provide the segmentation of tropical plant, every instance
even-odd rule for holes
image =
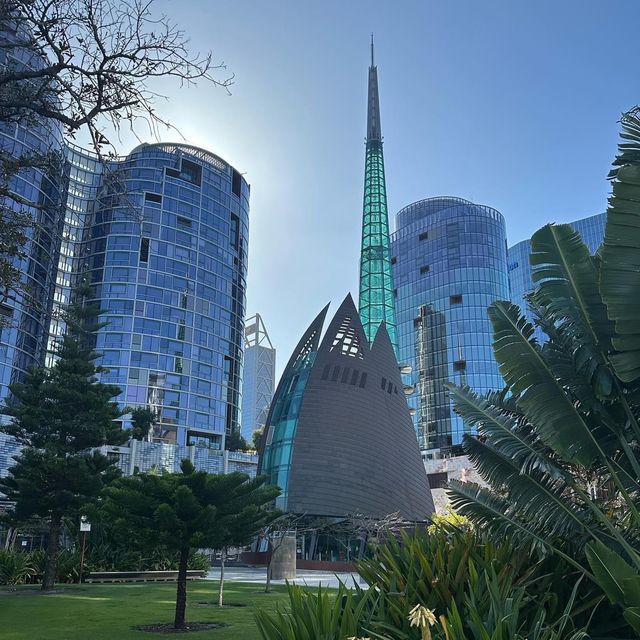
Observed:
[[[363,637],[368,635],[366,628],[370,626],[372,615],[376,608],[375,603],[379,596],[374,590],[350,589],[340,583],[337,592],[320,587],[316,590],[305,589],[297,585],[287,583],[289,606],[284,610],[279,607],[274,611],[259,610],[253,615],[262,640],[344,640],[349,637]]]
[[[0,550],[0,584],[5,585],[14,585],[26,582],[29,578],[35,574],[37,570],[32,561],[31,554],[15,552],[7,550]]]
[[[466,436],[462,446],[490,488],[453,482],[449,491],[455,509],[498,538],[506,536],[564,560],[600,586],[611,602],[621,606],[626,622],[640,635],[640,319],[640,120],[637,108],[622,117],[623,141],[612,174],[614,191],[609,201],[604,243],[594,257],[569,225],[546,225],[532,237],[531,263],[536,287],[528,299],[536,324],[548,337],[542,344],[536,339],[534,327],[514,304],[496,301],[488,310],[494,333],[494,354],[507,387],[483,397],[464,386],[449,385],[457,410],[479,437]]]
[[[337,596],[325,589],[305,593],[299,588],[289,587],[289,607],[275,612],[258,611],[256,621],[263,640],[366,638],[380,640],[578,640],[584,637],[593,606],[592,585],[585,585],[581,576],[565,563],[537,559],[536,553],[517,553],[517,548],[508,539],[497,545],[486,539],[484,534],[444,524],[433,532],[417,531],[402,534],[399,541],[393,535],[376,547],[373,556],[358,563],[358,570],[367,583],[366,589],[356,586],[352,591],[341,585]]]
[[[443,637],[444,629],[449,628],[453,638],[474,638],[479,629],[494,629],[497,638],[515,638],[519,635],[508,636],[507,629],[526,634],[537,628],[541,634],[563,620],[567,603],[571,603],[571,620],[565,623],[565,629],[587,625],[593,598],[588,588],[577,586],[580,574],[564,562],[550,562],[539,558],[533,549],[520,549],[508,538],[494,544],[481,532],[458,528],[444,522],[428,532],[401,533],[400,539],[390,537],[373,551],[373,556],[358,562],[358,570],[368,585],[380,594],[379,608],[368,631],[370,636],[396,640],[419,639],[427,629],[413,624],[411,611],[417,606],[433,612],[438,621],[429,632],[435,638]],[[449,627],[440,619],[442,615]]]

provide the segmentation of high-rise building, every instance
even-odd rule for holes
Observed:
[[[27,240],[21,255],[15,257],[13,265],[22,277],[22,286],[18,290],[2,291],[0,298],[0,402],[4,401],[9,393],[8,385],[19,380],[29,366],[42,362],[46,348],[56,277],[56,271],[64,216],[61,204],[64,186],[64,173],[62,163],[51,162],[44,166],[37,160],[48,156],[59,157],[63,154],[64,143],[61,124],[45,118],[35,117],[28,122],[0,121],[0,153],[2,161],[30,157],[34,159],[33,166],[23,169],[9,178],[2,186],[14,194],[14,198],[2,198],[2,204],[31,219],[34,223],[26,228]],[[0,68],[7,71],[42,68],[43,61],[33,50],[18,46],[3,46],[0,50]],[[4,43],[19,43],[28,40],[28,34],[10,30],[11,25],[5,24],[0,37]],[[4,251],[11,250],[6,245]]]
[[[510,288],[510,300],[517,305],[531,318],[525,298],[527,294],[531,292],[534,286],[532,278],[532,268],[529,261],[531,250],[531,239],[526,239],[514,245],[508,249],[508,264]],[[569,223],[575,231],[579,233],[593,255],[603,241],[606,221],[606,214],[602,213],[577,220]],[[537,329],[535,334],[542,339],[542,332]]]
[[[274,391],[276,352],[272,344],[261,316],[257,314],[245,321],[244,358],[241,411],[241,425],[243,437],[251,444],[253,432],[264,427]]]
[[[368,83],[367,133],[366,142],[364,191],[360,272],[359,312],[368,341],[372,344],[381,322],[385,323],[394,348],[397,354],[396,322],[391,269],[391,258],[389,242],[389,231],[382,134],[381,128],[377,68],[374,63],[374,48],[372,35],[371,48],[371,64],[369,68]]]
[[[480,392],[501,388],[502,382],[491,348],[492,334],[486,308],[494,301],[509,298],[507,268],[505,220],[496,209],[453,197],[440,197],[418,201],[402,209],[396,216],[396,230],[392,237],[393,278],[395,287],[400,361],[408,365],[406,379],[415,390],[408,398],[419,443],[425,456],[438,455],[437,451],[460,444],[466,426],[453,411],[445,385],[449,381],[468,385]]]
[[[56,224],[35,225],[35,237],[57,246],[45,254],[41,248],[29,255],[24,268],[43,284],[51,280],[50,291],[41,295],[55,311],[68,303],[71,290],[80,280],[91,285],[107,324],[98,331],[96,349],[103,354],[101,363],[110,369],[101,376],[103,381],[118,385],[124,391],[116,400],[123,406],[150,406],[158,416],[153,435],[153,441],[222,449],[225,435],[239,429],[240,378],[243,346],[249,203],[249,186],[238,171],[210,152],[184,144],[142,144],[125,157],[102,164],[88,152],[69,146],[66,167],[66,193],[55,195],[61,204]],[[25,343],[32,346],[29,364],[43,363],[47,341],[50,349],[65,327],[55,312],[21,330],[21,324],[1,333],[6,353],[20,351]],[[3,384],[18,379],[26,364],[12,355],[11,366],[3,368]]]

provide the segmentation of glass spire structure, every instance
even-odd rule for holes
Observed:
[[[374,47],[372,34],[371,47],[371,62],[368,79],[368,100],[362,235],[360,273],[359,311],[365,333],[371,345],[381,323],[385,322],[394,350],[397,354],[396,322],[392,279],[388,216],[383,153],[383,141],[381,132],[377,69],[374,63]]]

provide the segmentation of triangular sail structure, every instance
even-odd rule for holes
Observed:
[[[373,345],[369,343],[352,298],[348,294],[329,324],[323,337],[319,340],[326,309],[316,318],[299,343],[284,372],[272,404],[266,427],[266,439],[259,472],[268,475],[271,483],[279,485],[283,491],[277,505],[285,511],[309,515],[337,517],[356,514],[379,517],[398,512],[407,519],[418,521],[426,520],[433,512],[433,501],[408,409],[393,347],[384,322],[379,326]]]

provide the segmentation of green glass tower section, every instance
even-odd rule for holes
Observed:
[[[377,68],[374,63],[373,36],[371,46],[371,65],[369,69],[367,126],[361,255],[360,272],[359,312],[367,338],[372,344],[381,322],[385,322],[396,356],[398,351],[396,332],[396,322],[392,278],[389,231],[382,137],[380,119]]]

